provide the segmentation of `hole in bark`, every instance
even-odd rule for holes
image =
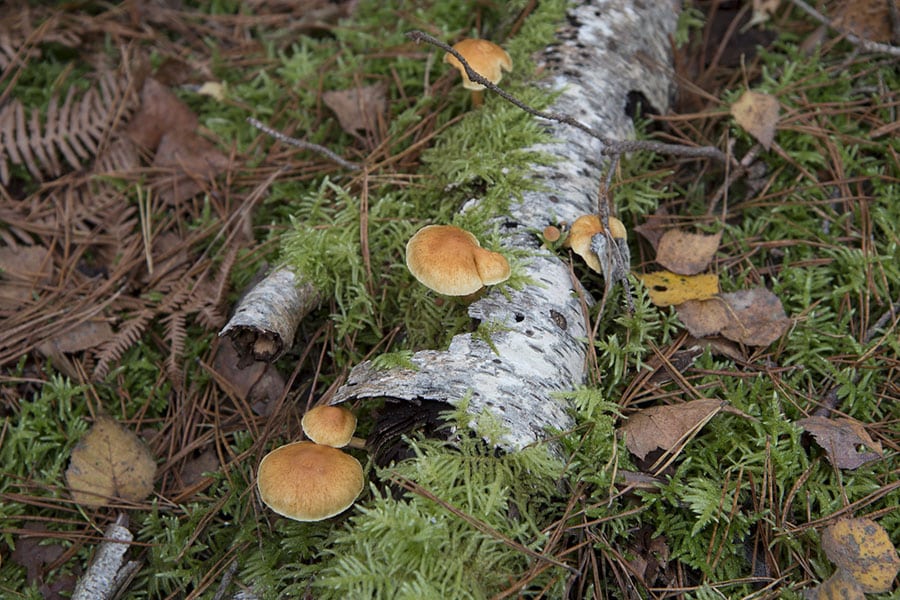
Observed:
[[[516,322],[522,322],[525,318],[525,316],[523,314],[519,313],[515,313],[514,317]]]

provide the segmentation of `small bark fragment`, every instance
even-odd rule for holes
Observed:
[[[246,294],[239,304],[233,316],[219,334],[230,338],[241,359],[240,367],[248,365],[254,360],[272,362],[278,358],[293,345],[295,332],[301,320],[318,305],[322,295],[311,283],[302,281],[290,268],[282,267],[275,270]]]
[[[140,565],[137,561],[129,561],[123,564],[123,557],[134,537],[127,527],[127,518],[124,514],[120,514],[115,522],[108,526],[104,533],[104,540],[99,546],[91,564],[82,578],[78,581],[73,596],[73,600],[108,600],[116,597],[120,590],[133,576]]]

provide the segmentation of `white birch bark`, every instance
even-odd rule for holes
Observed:
[[[120,593],[124,586],[134,574],[139,567],[139,563],[135,561],[124,562],[124,555],[132,541],[133,537],[131,533],[125,525],[127,520],[124,515],[120,514],[116,521],[108,526],[104,533],[104,540],[99,546],[88,569],[78,582],[72,596],[73,600],[110,600]]]
[[[255,360],[273,362],[293,345],[295,332],[303,318],[319,304],[322,295],[310,283],[300,281],[293,271],[285,266],[273,271],[242,298],[232,317],[218,335],[230,338],[241,360],[240,366],[245,366]]]
[[[567,405],[556,393],[571,390],[585,380],[588,329],[566,265],[554,254],[542,248],[535,233],[557,219],[571,223],[582,214],[596,213],[601,172],[605,162],[600,141],[579,130],[552,121],[546,125],[555,142],[538,147],[557,159],[553,166],[535,166],[534,177],[547,191],[527,193],[502,220],[503,246],[527,250],[531,256],[520,268],[535,282],[520,290],[494,290],[468,307],[471,317],[497,325],[492,346],[468,333],[455,336],[446,351],[424,350],[411,357],[416,369],[375,370],[369,361],[353,368],[346,384],[335,393],[332,404],[355,398],[384,397],[402,400],[431,399],[458,406],[464,401],[473,418],[485,412],[502,425],[506,433],[496,443],[505,450],[516,450],[546,437],[547,428],[566,430],[574,424]],[[658,111],[666,111],[671,91],[670,37],[676,25],[678,4],[672,1],[604,0],[575,2],[568,12],[568,23],[559,34],[559,44],[546,49],[544,60],[551,76],[543,83],[549,93],[562,93],[549,111],[574,117],[612,139],[625,139],[633,135],[632,121],[624,112],[629,92],[641,92]]]

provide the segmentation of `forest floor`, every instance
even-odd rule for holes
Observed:
[[[568,394],[578,426],[553,435],[558,454],[538,445],[520,453],[500,454],[477,438],[430,439],[410,430],[406,458],[376,463],[356,449],[370,482],[351,510],[318,524],[289,521],[269,511],[256,496],[255,469],[268,450],[299,437],[302,413],[332,396],[355,364],[378,355],[398,362],[421,348],[440,348],[471,325],[464,304],[439,298],[416,284],[404,267],[404,241],[424,223],[450,223],[470,197],[514,195],[527,187],[528,148],[542,139],[532,117],[490,93],[477,111],[439,51],[403,37],[416,28],[449,42],[474,34],[502,43],[517,67],[502,83],[521,98],[541,105],[539,55],[564,19],[564,2],[219,1],[208,3],[84,3],[0,9],[0,411],[0,597],[69,598],[112,522],[124,513],[135,539],[126,557],[139,562],[123,592],[127,598],[334,597],[734,598],[895,597],[900,505],[900,120],[899,17],[889,1],[820,2],[833,27],[823,25],[793,2],[689,1],[674,37],[676,98],[668,113],[638,115],[639,136],[672,144],[716,147],[730,163],[637,151],[623,158],[611,181],[612,212],[626,224],[632,259],[633,310],[620,289],[585,314],[593,332],[587,381]],[[292,348],[274,364],[244,361],[219,333],[241,295],[278,261],[304,251],[325,299],[301,324]],[[247,123],[247,116],[332,151],[361,169],[274,140]],[[602,295],[604,282],[563,245],[546,239],[591,294]],[[363,437],[387,408],[374,402],[354,404]]]

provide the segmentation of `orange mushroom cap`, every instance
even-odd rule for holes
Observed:
[[[502,254],[483,249],[474,235],[458,227],[447,225],[429,225],[419,230],[407,243],[406,260],[409,270],[418,281],[427,287],[439,293],[452,296],[464,296],[474,293],[486,285],[493,285],[504,281],[510,277],[510,265]]]
[[[257,485],[261,500],[277,514],[299,521],[320,521],[339,514],[351,506],[364,487],[364,476],[362,467],[357,459],[341,450],[307,441],[301,441],[288,444],[275,449],[264,457],[258,468]]]
[[[348,445],[356,429],[357,420],[351,411],[341,406],[320,405],[312,408],[305,413],[301,421],[301,426],[306,436],[315,443],[339,448]]]
[[[569,247],[584,260],[589,267],[596,272],[603,273],[599,260],[591,249],[591,240],[594,235],[605,231],[597,214],[579,216],[572,225],[565,243]],[[623,239],[628,235],[623,223],[617,218],[610,216],[609,221],[610,232],[614,238]]]
[[[512,61],[508,53],[501,47],[487,40],[479,39],[465,39],[452,46],[466,61],[472,69],[490,81],[495,84],[501,81],[504,71],[512,71]],[[466,89],[477,91],[485,89],[483,85],[471,81],[468,76],[462,64],[454,55],[447,53],[444,58],[444,62],[451,65],[459,71],[463,79],[463,85]]]

